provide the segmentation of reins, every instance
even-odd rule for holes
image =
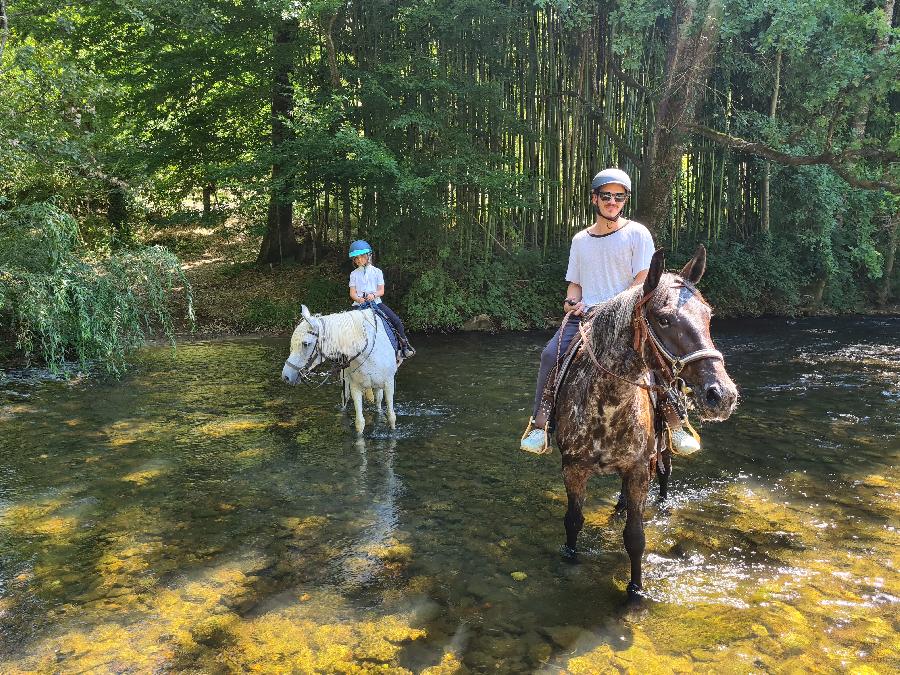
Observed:
[[[308,333],[316,338],[315,345],[310,355],[302,366],[295,366],[289,359],[285,361],[286,365],[297,372],[300,379],[304,384],[313,388],[319,388],[329,383],[334,375],[347,369],[349,365],[368,350],[364,357],[348,375],[356,372],[371,355],[377,342],[378,326],[377,316],[374,322],[375,335],[371,343],[366,333],[366,344],[352,357],[342,354],[335,356],[329,356],[322,350],[322,343],[325,339],[325,331],[327,323],[320,321],[321,332],[316,331],[316,326],[305,316],[301,318],[301,324],[304,320],[309,324],[311,329]],[[318,383],[313,383],[312,370],[318,357],[322,360],[332,362],[331,366]]]
[[[654,295],[656,288],[642,297],[635,307],[633,318],[634,334],[633,348],[638,355],[642,354],[642,348],[649,338],[652,351],[657,360],[658,368],[665,377],[659,378],[668,384],[664,386],[634,382],[613,372],[601,364],[595,354],[592,341],[586,332],[583,322],[579,326],[583,343],[592,362],[601,371],[633,386],[641,388],[649,392],[654,391],[661,393],[671,391],[677,381],[681,380],[680,374],[684,367],[692,362],[704,359],[716,359],[724,361],[723,355],[717,350],[710,348],[703,348],[682,356],[675,356],[668,350],[656,334],[646,317],[646,305]],[[651,371],[656,370],[650,366]]]

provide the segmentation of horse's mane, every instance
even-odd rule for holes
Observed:
[[[324,355],[329,358],[336,358],[342,356],[350,357],[356,355],[364,349],[367,343],[366,323],[373,324],[373,313],[371,309],[346,311],[328,315],[316,315],[312,317],[320,323],[319,347]],[[295,345],[292,340],[291,351],[299,349],[299,344]]]
[[[643,296],[643,285],[625,290],[607,301],[596,306],[593,311],[591,337],[596,355],[601,362],[607,361],[606,365],[611,368],[621,369],[624,360],[634,353],[632,348],[633,320],[636,305]]]

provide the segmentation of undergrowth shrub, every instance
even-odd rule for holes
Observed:
[[[544,327],[560,319],[562,301],[567,285],[564,279],[566,260],[566,252],[557,252],[543,259],[535,252],[522,252],[514,255],[489,261],[464,262],[447,260],[426,269],[413,281],[402,303],[405,308],[404,318],[411,329],[457,329],[471,317],[484,314],[490,317],[500,328],[516,330]]]
[[[193,319],[191,291],[177,258],[161,246],[123,249],[111,254],[93,253],[84,246],[77,223],[52,203],[39,202],[0,212],[0,318],[14,336],[17,350],[27,358],[41,359],[51,370],[58,371],[66,361],[74,359],[84,367],[93,362],[114,375],[124,372],[130,351],[142,344],[147,335],[157,330],[173,341],[174,334],[170,304],[177,288],[183,293],[189,319]]]

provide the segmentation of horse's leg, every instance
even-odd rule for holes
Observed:
[[[396,429],[396,415],[394,409],[394,378],[390,377],[385,381],[383,391],[385,396],[387,412],[387,418],[390,429]]]
[[[662,502],[667,499],[668,487],[672,472],[672,456],[671,451],[664,445],[664,441],[661,437],[658,441],[658,447],[662,448],[657,466],[657,472],[660,488],[658,501]]]
[[[625,486],[623,481],[618,497],[616,505],[614,506],[613,517],[618,518],[625,514],[626,510]]]
[[[649,488],[649,471],[645,463],[641,462],[628,470],[623,476],[623,490],[625,497],[627,514],[625,527],[623,533],[624,544],[629,556],[631,565],[631,576],[627,589],[629,596],[636,596],[642,587],[642,578],[641,561],[645,546],[645,538],[643,526],[643,510]]]
[[[564,519],[564,523],[566,531],[566,543],[563,549],[563,555],[567,558],[572,559],[576,556],[577,546],[577,538],[584,524],[583,509],[587,481],[589,473],[580,467],[570,465],[563,468],[563,476],[568,499],[568,507]]]
[[[381,388],[375,389],[375,403],[376,413],[379,417],[382,413],[382,403],[384,394],[384,390]]]
[[[349,378],[346,377],[346,369],[341,370],[342,397],[341,406],[341,411],[346,411],[347,405],[351,399]]]
[[[363,390],[351,386],[350,392],[354,404],[355,416],[355,427],[358,434],[362,434],[365,426],[365,421],[363,415]]]

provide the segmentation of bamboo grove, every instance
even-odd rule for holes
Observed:
[[[242,222],[260,242],[258,262],[311,261],[334,256],[353,238],[374,238],[384,265],[405,271],[406,305],[427,294],[423,271],[437,264],[465,291],[467,269],[476,264],[504,264],[524,255],[557,262],[574,232],[590,223],[587,187],[595,171],[612,164],[630,172],[636,187],[628,214],[651,227],[659,243],[685,253],[699,240],[714,248],[713,292],[735,312],[796,311],[811,299],[843,310],[892,297],[898,224],[898,57],[896,0],[616,0],[313,0],[305,3],[282,0],[109,0],[63,4],[21,0],[4,4],[3,100],[0,133],[0,184],[7,208],[50,199],[78,219],[125,236],[136,223],[158,228],[200,203],[205,223]]]
[[[395,183],[376,180],[354,184],[336,210],[325,205],[331,192],[342,187],[340,170],[310,190],[319,195],[315,208],[319,236],[341,238],[338,210],[344,209],[344,235],[348,221],[358,223],[360,235],[377,230],[377,223],[430,220],[440,228],[440,239],[461,255],[490,257],[500,249],[564,247],[572,233],[589,222],[585,188],[594,172],[607,165],[622,166],[640,183],[668,65],[664,9],[624,12],[612,5],[586,4],[580,9],[547,3],[449,3],[443,13],[433,6],[401,7],[394,3],[365,3],[348,8],[339,21],[328,21],[332,94],[337,90],[348,97],[347,120],[366,138],[382,143],[402,164],[396,175],[410,192],[410,202],[393,204]],[[696,134],[685,143],[666,218],[648,224],[670,241],[752,236],[765,223],[760,187],[770,166],[749,153],[739,153]],[[738,37],[748,43],[721,44],[707,81],[695,83],[703,92],[695,121],[702,126],[766,136],[764,112],[771,104],[772,82],[765,82],[778,48],[767,53],[753,46],[760,33],[748,30]],[[875,134],[896,139],[896,119],[890,118]],[[329,81],[324,73],[314,71],[306,86]],[[760,11],[755,24],[773,23],[766,8]],[[802,96],[781,96],[802,111]],[[801,142],[814,143],[813,133],[807,133]],[[636,194],[638,212],[643,195]]]

